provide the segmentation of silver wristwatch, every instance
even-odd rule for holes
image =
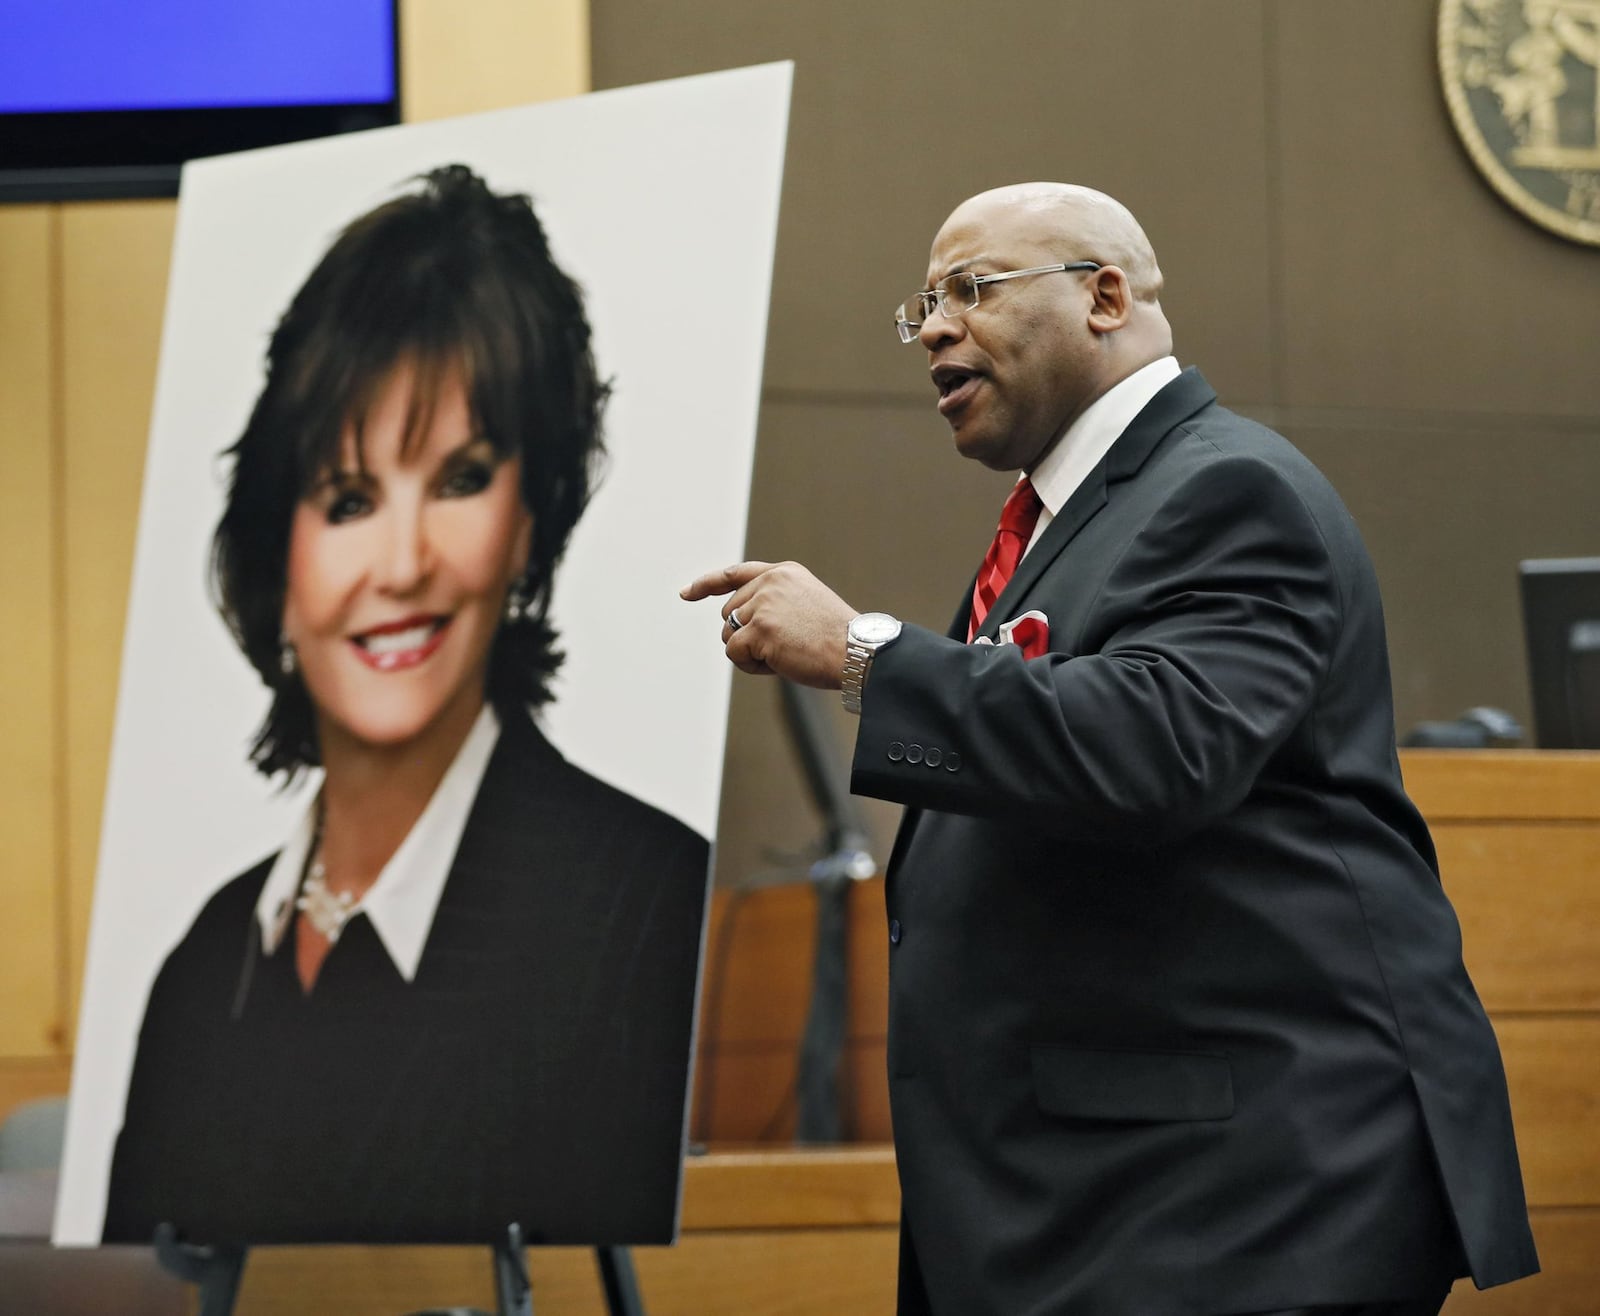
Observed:
[[[902,629],[901,622],[888,614],[868,611],[853,618],[847,629],[847,654],[842,673],[841,690],[844,709],[854,714],[860,715],[863,689],[876,653],[899,637]]]

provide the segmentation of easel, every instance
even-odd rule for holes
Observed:
[[[159,1264],[171,1274],[199,1288],[199,1316],[232,1316],[248,1251],[244,1245],[199,1246],[180,1242],[172,1225],[163,1223],[156,1230],[154,1245]],[[532,1294],[521,1227],[514,1223],[508,1227],[506,1237],[492,1246],[498,1316],[533,1316]],[[597,1246],[595,1253],[609,1316],[646,1316],[629,1248],[624,1246]],[[473,1309],[457,1308],[454,1312],[482,1316]]]

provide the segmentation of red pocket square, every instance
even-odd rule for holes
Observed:
[[[1048,652],[1049,626],[1047,615],[1037,610],[1031,610],[1018,617],[1001,625],[998,631],[998,643],[1014,643],[1021,648],[1025,659],[1033,659]]]

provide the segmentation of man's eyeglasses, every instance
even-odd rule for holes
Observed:
[[[895,314],[895,323],[901,342],[908,344],[916,340],[918,330],[935,308],[945,317],[954,319],[980,304],[980,286],[1000,281],[1054,272],[1094,271],[1103,267],[1094,261],[1077,261],[985,275],[962,272],[950,275],[940,281],[932,291],[919,292],[898,307]]]

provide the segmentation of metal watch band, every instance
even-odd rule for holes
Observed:
[[[843,706],[850,713],[859,715],[861,711],[861,699],[867,675],[870,669],[875,650],[847,641],[847,655],[842,671],[841,694]]]

